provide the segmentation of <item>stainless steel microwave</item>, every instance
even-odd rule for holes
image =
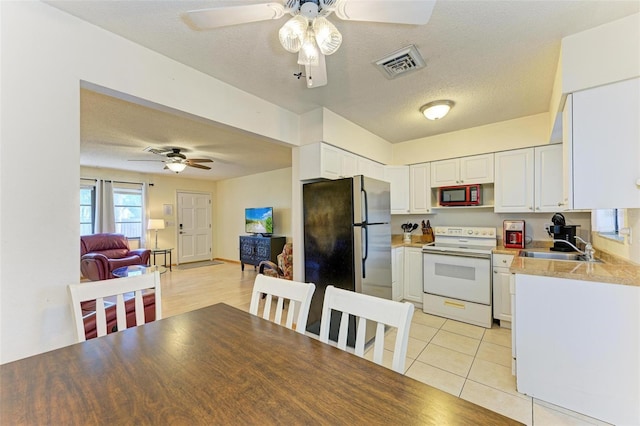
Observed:
[[[481,185],[477,184],[470,185],[467,185],[444,187],[439,188],[439,205],[444,206],[472,206],[481,205]]]

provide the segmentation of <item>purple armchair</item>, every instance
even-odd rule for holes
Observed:
[[[81,236],[81,271],[83,276],[93,281],[115,278],[112,274],[113,270],[120,267],[134,265],[147,265],[150,257],[150,250],[146,249],[142,249],[130,250],[127,238],[121,234],[96,234],[92,235]]]

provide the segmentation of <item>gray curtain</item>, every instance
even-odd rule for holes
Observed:
[[[113,204],[113,185],[111,181],[98,179],[96,182],[96,188],[95,233],[114,233],[115,231],[114,202]]]

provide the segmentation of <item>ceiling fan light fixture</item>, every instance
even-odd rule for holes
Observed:
[[[178,173],[182,171],[186,168],[186,164],[181,162],[170,162],[166,164],[167,168],[176,173]]]
[[[298,59],[297,63],[301,65],[318,66],[319,62],[319,57],[320,53],[317,46],[313,30],[310,26],[307,30],[304,40],[301,47],[299,51]]]
[[[317,17],[313,22],[312,26],[315,33],[316,41],[321,52],[325,55],[330,55],[336,52],[340,46],[342,41],[342,35],[332,23],[323,17]]]
[[[304,16],[296,15],[284,24],[279,31],[279,40],[284,49],[292,53],[297,53],[301,48],[308,26],[308,21]]]
[[[420,111],[427,119],[432,120],[438,120],[442,118],[447,115],[450,110],[454,105],[454,102],[449,100],[438,100],[426,104],[421,107]]]

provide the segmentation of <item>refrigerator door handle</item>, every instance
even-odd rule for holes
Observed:
[[[368,196],[367,191],[362,187],[361,191],[363,195],[364,209],[363,208],[364,217],[363,224],[367,224],[368,222]]]
[[[362,228],[364,240],[363,244],[364,248],[364,254],[362,260],[362,278],[366,278],[366,261],[368,257],[368,227],[367,227],[366,223],[362,225]]]

